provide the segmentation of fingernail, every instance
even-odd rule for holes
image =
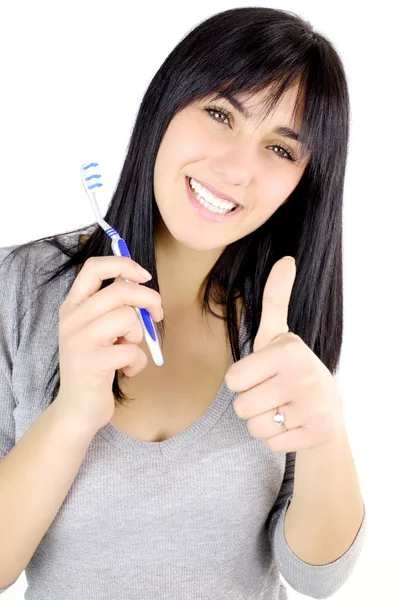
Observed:
[[[140,267],[139,270],[139,272],[145,279],[147,281],[151,279],[152,279],[152,275],[146,270],[144,268]]]

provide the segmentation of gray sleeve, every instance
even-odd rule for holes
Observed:
[[[15,427],[13,415],[15,407],[15,401],[11,387],[11,367],[4,354],[2,345],[0,351],[0,461],[6,456],[15,444]]]
[[[287,453],[286,458],[286,469],[280,493],[272,510],[269,517],[269,534],[274,555],[280,572],[289,585],[297,592],[316,599],[324,599],[328,598],[338,591],[346,582],[352,573],[363,547],[366,534],[366,511],[362,523],[355,539],[348,551],[332,563],[325,565],[311,565],[299,559],[292,551],[286,540],[284,533],[284,520],[287,509],[293,496],[295,461],[296,453]]]
[[[15,425],[13,416],[16,404],[12,389],[12,371],[17,337],[16,330],[16,322],[17,310],[16,306],[17,294],[16,284],[18,277],[18,270],[19,256],[12,261],[7,257],[14,246],[0,248],[0,461],[4,458],[15,444]]]
[[[12,389],[12,372],[13,356],[15,351],[16,333],[16,307],[14,303],[17,297],[17,291],[15,284],[19,270],[15,268],[18,263],[19,258],[12,262],[13,266],[10,266],[10,259],[5,260],[9,253],[15,246],[0,248],[0,461],[6,456],[15,444],[15,424],[13,415],[16,404]],[[0,594],[10,588],[14,582],[7,587],[0,589]]]

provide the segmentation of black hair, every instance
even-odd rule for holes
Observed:
[[[285,92],[299,82],[296,108],[305,100],[299,138],[310,157],[301,179],[284,204],[256,230],[226,247],[205,280],[203,310],[213,313],[209,299],[215,297],[223,305],[234,362],[240,359],[235,302],[244,292],[245,279],[251,283],[250,306],[244,313],[248,336],[253,344],[261,318],[263,290],[270,271],[277,260],[287,255],[295,257],[297,270],[288,313],[289,331],[298,334],[333,374],[336,370],[341,350],[343,310],[342,267],[342,201],[348,146],[350,109],[348,90],[343,64],[333,44],[323,35],[314,31],[310,24],[293,12],[263,7],[247,7],[226,10],[210,17],[191,30],[171,52],[152,79],[140,105],[119,180],[104,219],[125,239],[133,259],[153,274],[153,279],[145,285],[159,291],[154,245],[154,226],[159,214],[153,191],[153,170],[159,146],[170,121],[181,109],[211,93],[227,93],[232,96],[268,90],[262,118],[269,114]],[[40,242],[48,243],[60,250],[67,258],[42,285],[46,284],[74,267],[82,266],[89,257],[111,255],[111,241],[97,223],[81,247],[67,247],[58,236],[76,233],[80,230],[39,239],[18,246],[14,252]],[[50,403],[56,398],[60,384],[57,352],[53,358],[56,364],[45,391],[53,384]],[[113,386],[115,400],[123,405],[127,399],[120,388],[116,371]],[[157,324],[162,343],[164,333],[164,323]],[[108,280],[102,283],[101,289],[114,281]]]

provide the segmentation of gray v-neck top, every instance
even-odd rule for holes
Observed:
[[[287,600],[286,588],[280,576],[297,591],[314,598],[328,598],[347,582],[362,550],[366,529],[366,516],[352,545],[344,555],[330,565],[314,566],[301,561],[290,549],[284,537],[284,517],[293,493],[295,453],[275,453],[249,434],[245,421],[237,417],[231,405],[237,394],[229,390],[224,381],[212,403],[199,420],[182,432],[162,442],[149,442],[135,439],[123,433],[110,422],[100,429],[93,438],[75,479],[54,520],[39,544],[25,571],[28,586],[24,597],[29,600],[270,600]],[[45,390],[47,379],[54,366],[51,360],[58,347],[58,310],[68,293],[76,274],[73,269],[37,292],[35,286],[42,278],[39,268],[61,264],[65,259],[61,252],[42,241],[10,262],[4,258],[17,246],[0,247],[0,461],[49,405]],[[239,338],[242,358],[250,352],[250,343],[245,344],[244,310],[250,305],[245,295]],[[79,234],[68,234],[61,239],[75,245]]]

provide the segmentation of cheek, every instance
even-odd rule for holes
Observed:
[[[291,176],[289,168],[283,169],[278,167],[268,169],[268,177],[264,179],[260,185],[258,197],[259,198],[258,205],[261,211],[271,214],[274,212],[285,202],[297,185],[298,181],[298,177]]]
[[[176,172],[179,167],[179,156],[181,152],[180,143],[176,139],[172,131],[168,128],[162,140],[158,150],[155,162],[153,176],[154,178],[153,183],[156,194],[162,188],[167,190],[168,183],[173,181],[176,176]]]
[[[175,179],[181,175],[186,166],[203,160],[208,157],[212,149],[212,145],[199,128],[192,127],[190,128],[178,124],[167,131],[160,145],[155,164],[154,174],[155,184],[162,179],[163,181]]]
[[[153,185],[154,191],[157,201],[161,201],[164,196],[168,198],[169,190],[176,189],[175,186],[182,180],[184,175],[193,175],[193,168],[191,171],[191,166],[207,158],[208,154],[211,150],[211,144],[206,139],[199,126],[194,128],[193,122],[189,128],[189,124],[177,119],[176,122],[172,122],[166,132],[160,145],[156,158],[153,175]]]
[[[215,136],[210,135],[203,116],[196,110],[192,111],[188,109],[175,117],[170,125],[169,138],[169,146],[174,152],[175,160],[183,165],[207,158],[215,152],[216,144]]]
[[[192,125],[191,129],[188,128],[180,133],[179,137],[177,137],[174,150],[175,154],[175,160],[184,165],[202,160],[210,156],[214,147],[212,141],[198,128]]]

